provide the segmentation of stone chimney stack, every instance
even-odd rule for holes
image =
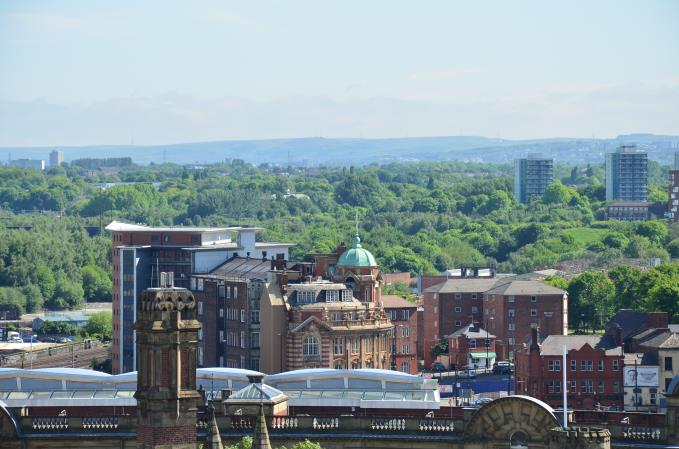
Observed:
[[[196,433],[196,414],[201,398],[196,386],[198,332],[201,326],[196,317],[196,302],[191,292],[180,288],[152,288],[144,291],[137,305],[137,320],[135,324],[138,380],[137,390],[134,396],[137,401],[137,441],[139,449],[193,449],[197,448]]]

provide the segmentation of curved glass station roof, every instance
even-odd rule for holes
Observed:
[[[394,371],[373,369],[344,370],[324,369],[306,369],[265,376],[261,372],[232,368],[199,368],[197,372],[197,386],[206,392],[208,398],[220,399],[222,390],[228,389],[234,392],[231,398],[236,399],[249,396],[253,387],[247,376],[264,376],[263,391],[267,393],[285,393],[291,406],[330,406],[376,408],[386,407],[399,408],[438,409],[440,400],[437,381]],[[117,375],[111,375],[91,370],[67,368],[54,368],[27,370],[0,367],[0,399],[10,407],[31,406],[135,406],[136,402],[133,396],[136,387],[137,373],[133,372]]]

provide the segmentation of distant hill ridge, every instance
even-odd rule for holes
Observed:
[[[679,151],[679,136],[667,136],[648,134],[620,135],[614,139],[572,138],[513,140],[475,136],[457,136],[365,139],[359,138],[324,138],[320,137],[256,140],[232,140],[143,146],[121,145],[68,146],[50,147],[0,147],[0,160],[5,162],[11,153],[12,158],[48,159],[49,152],[55,148],[64,151],[66,162],[81,158],[122,157],[131,157],[135,163],[141,164],[169,162],[181,164],[207,164],[237,158],[256,164],[261,163],[307,165],[338,165],[345,166],[378,163],[436,160],[457,160],[500,163],[507,162],[530,153],[540,153],[564,162],[602,163],[604,153],[611,151],[621,143],[635,143],[648,151],[650,158],[669,165],[675,151]]]

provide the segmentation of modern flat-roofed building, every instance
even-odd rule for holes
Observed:
[[[621,145],[615,152],[606,154],[606,200],[639,201],[647,201],[647,180],[648,176],[647,159],[647,153],[637,148],[636,145]]]
[[[667,217],[672,221],[679,221],[679,168],[674,170],[670,170],[669,175],[669,197],[667,209]],[[678,152],[675,156],[679,154]]]
[[[32,169],[36,170],[41,171],[45,169],[45,164],[44,160],[35,160],[22,158],[22,159],[11,160],[8,165],[26,169]]]
[[[64,151],[54,150],[50,153],[49,165],[52,167],[61,166],[64,162]]]
[[[515,167],[514,184],[515,182],[514,196],[517,201],[523,203],[527,202],[532,196],[542,196],[553,179],[553,159],[544,158],[536,154],[531,154],[526,158],[516,159],[514,163]]]
[[[153,227],[113,221],[105,228],[112,233],[113,301],[113,340],[112,363],[114,374],[136,370],[134,322],[136,318],[137,298],[144,289],[160,286],[161,273],[172,273],[174,286],[190,288],[190,273],[207,273],[236,255],[260,259],[271,256],[287,258],[290,244],[256,242],[255,235],[258,228],[238,227]],[[237,238],[232,241],[232,234],[237,234]]]

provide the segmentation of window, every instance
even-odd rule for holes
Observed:
[[[201,341],[203,340],[203,331],[204,330],[200,329],[198,331],[198,340]]]
[[[402,319],[407,321],[408,320],[410,319],[410,310],[406,309],[404,309],[401,311]]]
[[[575,372],[577,368],[577,361],[575,360],[571,360],[570,363],[570,371]]]
[[[254,324],[258,324],[260,321],[260,311],[258,310],[252,310],[251,313],[251,322]]]
[[[457,299],[461,299],[462,295],[459,293],[455,293],[454,298]]]
[[[410,353],[409,348],[409,343],[408,345],[407,343],[402,345],[402,354],[408,354]]]
[[[548,363],[548,370],[550,371],[557,372],[561,370],[561,365],[560,367],[561,361],[559,360],[549,360]]]
[[[250,363],[250,369],[255,371],[259,371],[260,369],[260,359],[258,358],[251,358]]]
[[[326,293],[326,302],[339,302],[339,291],[337,290],[327,290]]]
[[[245,335],[245,331],[241,331],[240,334],[240,347],[242,348],[246,348],[246,342]]]
[[[619,361],[618,359],[614,359],[612,362],[612,365],[613,371],[618,371],[619,367]]]
[[[460,320],[456,320],[455,322],[455,326],[461,326],[461,322]],[[435,323],[435,328],[436,326],[436,321]]]
[[[664,365],[665,371],[672,371],[673,369],[673,361],[672,357],[664,357]]]
[[[313,336],[308,335],[304,338],[303,345],[303,356],[319,356],[319,347],[317,339]]]
[[[508,298],[508,302],[510,303],[514,303],[515,301],[515,297],[513,295],[509,295]]]
[[[403,361],[402,364],[402,369],[401,371],[405,373],[409,373],[409,362],[407,361]]]
[[[198,278],[197,281],[197,285],[196,287],[198,291],[203,291],[204,289],[204,281],[202,278]]]
[[[460,307],[455,307],[454,311],[457,313],[461,313],[462,312],[462,308]]]
[[[604,371],[604,360],[599,360],[598,363],[598,371]]]
[[[219,366],[222,367],[224,366],[224,358],[225,357],[221,356],[219,358]]]
[[[245,323],[245,311],[246,310],[242,309],[240,311],[240,321],[241,323]]]
[[[537,296],[533,295],[532,297],[531,295],[531,302],[537,302]]]
[[[202,301],[198,301],[197,304],[197,313],[200,315],[204,314],[203,313],[203,303]]]
[[[252,348],[256,349],[260,347],[260,333],[258,332],[251,332],[251,348]]]
[[[585,380],[581,382],[581,392],[584,393],[593,393],[594,389],[593,388],[593,384],[592,380]]]
[[[219,285],[218,288],[218,296],[220,299],[224,299],[225,297],[225,286],[223,285]]]
[[[599,380],[598,383],[598,393],[605,393],[605,383],[603,380]]]
[[[364,300],[366,302],[370,302],[371,298],[371,288],[369,287],[365,287]]]
[[[617,394],[621,393],[620,392],[620,385],[618,381],[614,381],[613,384],[613,392]]]
[[[468,346],[469,348],[474,349],[477,347],[476,343],[476,339],[472,339],[468,340]]]
[[[581,360],[581,371],[589,372],[593,371],[593,362],[590,360]]]
[[[513,323],[509,323],[508,326],[508,331],[515,331],[515,324]]]
[[[515,317],[515,309],[508,309],[508,317]]]
[[[350,289],[344,289],[346,290],[342,290],[342,301],[346,302],[350,302],[352,299],[352,295],[353,291]]]
[[[471,311],[473,314],[477,314],[478,312],[478,308],[477,306],[473,306],[471,307]]]
[[[333,342],[334,344],[333,346],[335,355],[342,355],[344,352],[344,346],[343,337],[335,337]]]
[[[401,327],[401,337],[409,337],[410,335],[410,329],[407,327]]]
[[[334,321],[341,321],[342,319],[342,317],[341,312],[332,312],[331,316],[331,320]]]
[[[657,389],[653,388],[651,388],[650,391],[650,404],[655,405],[657,401]]]
[[[476,300],[477,298],[477,293],[472,293],[471,298],[471,299]]]
[[[236,298],[238,297],[238,288],[239,287],[235,286],[233,288],[233,297]]]
[[[352,343],[352,353],[354,353],[355,354],[360,352],[360,338],[356,337],[354,337]]]
[[[219,340],[220,342],[224,342],[224,332],[225,331],[221,330],[219,332]]]
[[[569,387],[570,393],[576,393],[577,391],[577,383],[575,380],[571,380],[570,382],[569,380]]]
[[[552,381],[547,382],[547,389],[549,394],[561,393],[561,382],[552,380]]]
[[[244,356],[240,356],[240,369],[244,369],[245,367],[245,358]]]
[[[231,299],[231,286],[226,286],[226,297],[227,299]]]
[[[344,368],[344,364],[343,361],[339,360],[338,360],[334,362],[334,369],[342,369]]]
[[[307,304],[312,303],[315,301],[315,297],[316,295],[314,291],[298,291],[297,294],[297,302],[301,304]]]
[[[199,347],[198,350],[198,363],[199,365],[203,365],[203,349]]]
[[[537,316],[537,309],[530,309],[530,316],[534,317]]]
[[[390,310],[389,312],[390,316],[390,320],[393,321],[399,320],[398,319],[398,310]]]

